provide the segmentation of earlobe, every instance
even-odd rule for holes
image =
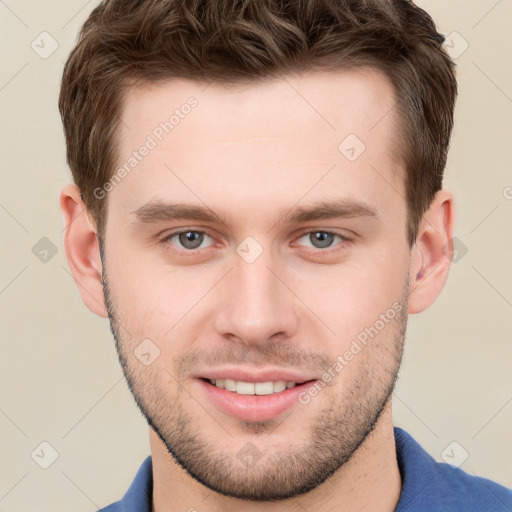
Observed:
[[[83,301],[92,312],[102,317],[108,317],[103,292],[102,275],[103,271],[95,225],[89,218],[89,213],[81,197],[78,187],[72,183],[64,186],[60,194],[59,202],[65,226],[64,243],[69,268],[78,287]]]
[[[454,217],[454,210],[453,195],[448,190],[442,189],[436,195],[430,207],[424,215],[419,227],[417,239],[412,251],[410,270],[410,276],[411,290],[409,298],[409,313],[414,314],[425,310],[433,304],[443,288],[447,280],[451,262],[451,251]]]

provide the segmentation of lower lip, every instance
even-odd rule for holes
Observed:
[[[220,410],[229,415],[245,421],[263,421],[271,419],[281,414],[298,402],[298,396],[310,386],[314,384],[316,380],[309,381],[278,393],[274,393],[269,395],[245,395],[219,388],[202,379],[198,379],[200,385],[208,396]]]

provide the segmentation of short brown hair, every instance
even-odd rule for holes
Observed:
[[[92,12],[83,26],[76,45],[65,64],[60,91],[59,106],[65,133],[68,164],[86,205],[96,221],[100,238],[105,229],[107,199],[97,199],[93,191],[110,180],[119,161],[118,140],[120,117],[126,92],[134,85],[168,80],[177,77],[211,83],[235,84],[276,77],[284,73],[351,68],[369,66],[383,71],[394,86],[396,102],[395,109],[400,129],[396,136],[396,148],[406,170],[407,236],[411,247],[415,242],[420,221],[442,183],[452,127],[457,87],[454,64],[442,46],[444,39],[427,13],[409,0],[103,0]]]

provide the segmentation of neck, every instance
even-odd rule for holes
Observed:
[[[349,461],[318,487],[300,496],[276,502],[262,502],[244,501],[219,494],[205,487],[190,476],[176,463],[159,437],[150,428],[150,440],[153,468],[153,505],[152,512],[165,512],[171,503],[175,510],[210,512],[238,512],[242,505],[244,512],[275,512],[294,509],[312,512],[359,512],[370,510],[377,512],[393,512],[398,502],[401,489],[401,479],[396,457],[395,444],[391,414],[391,401],[389,401],[376,426]]]

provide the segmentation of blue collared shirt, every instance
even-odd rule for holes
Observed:
[[[405,430],[395,427],[394,431],[398,464],[402,479],[402,490],[395,512],[512,512],[512,491],[490,480],[470,475],[460,469],[445,463],[437,463]],[[151,512],[151,505],[153,482],[151,457],[148,457],[141,466],[127,492],[121,500],[101,510],[100,512]]]

